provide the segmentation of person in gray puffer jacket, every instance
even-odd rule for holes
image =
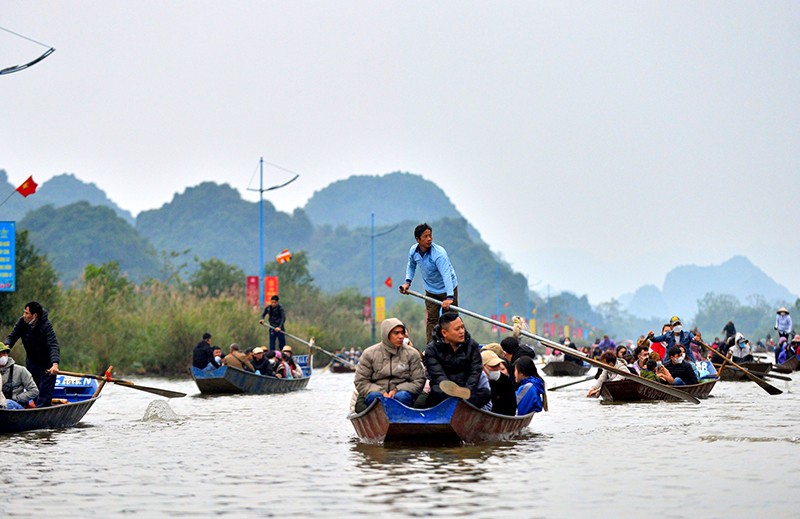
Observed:
[[[365,403],[368,407],[376,398],[381,397],[394,399],[410,407],[421,392],[425,383],[425,376],[419,351],[403,342],[407,335],[405,326],[398,318],[388,318],[381,323],[381,342],[367,348],[363,353],[358,363],[354,382],[359,396],[365,399]]]
[[[27,407],[30,401],[34,401],[39,396],[39,391],[30,372],[23,366],[16,364],[14,360],[9,354],[11,349],[3,344],[0,348],[0,380],[2,380],[2,393],[5,398],[7,409],[21,409]]]

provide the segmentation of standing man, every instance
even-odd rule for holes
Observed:
[[[438,245],[433,243],[432,234],[432,228],[426,223],[422,223],[414,228],[414,234],[417,244],[412,246],[409,251],[406,278],[406,282],[398,288],[401,293],[405,294],[409,288],[414,277],[416,268],[419,264],[422,275],[426,296],[442,301],[441,312],[447,312],[451,304],[458,306],[458,283],[456,274],[445,249]],[[433,328],[437,325],[440,313],[439,305],[432,302],[426,301],[427,320],[426,329],[426,341],[430,342],[432,335]]]
[[[56,335],[48,318],[48,314],[38,302],[32,301],[25,305],[23,315],[18,321],[4,342],[10,349],[20,337],[26,352],[26,367],[31,374],[39,390],[39,394],[35,404],[38,407],[50,407],[60,360],[60,349]]]
[[[263,325],[265,321],[264,318],[268,315],[268,322],[271,327],[269,333],[270,342],[269,347],[270,351],[275,351],[275,347],[276,337],[279,345],[278,351],[282,350],[285,345],[285,340],[284,327],[286,316],[284,309],[279,303],[279,295],[273,295],[270,300],[270,304],[265,307],[259,322]]]

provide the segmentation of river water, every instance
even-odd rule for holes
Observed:
[[[168,401],[177,418],[143,420],[146,408],[157,396],[111,384],[77,428],[0,436],[0,517],[81,516],[85,515],[161,517],[369,516],[384,517],[643,517],[797,517],[800,478],[796,466],[800,456],[799,391],[791,382],[773,381],[785,394],[771,397],[754,383],[718,382],[710,398],[697,405],[682,403],[603,405],[598,400],[584,398],[589,382],[549,394],[550,411],[535,416],[528,431],[517,441],[499,444],[442,448],[388,448],[360,444],[346,416],[353,385],[353,374],[316,373],[305,391],[282,395],[202,397],[191,380],[133,378],[138,384],[186,392],[188,397]],[[546,378],[549,388],[577,379]]]

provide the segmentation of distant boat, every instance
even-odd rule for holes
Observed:
[[[374,444],[424,444],[442,445],[468,443],[477,443],[508,440],[520,434],[530,423],[534,413],[521,416],[512,416],[500,415],[479,409],[461,399],[449,398],[430,409],[418,409],[410,408],[395,400],[378,397],[363,413],[351,414],[349,418],[362,442]]]
[[[42,429],[56,429],[72,427],[78,423],[100,397],[99,393],[102,388],[96,381],[88,378],[69,377],[62,375],[57,375],[53,398],[54,405],[46,407],[16,410],[0,409],[0,434],[21,432]]]
[[[732,365],[725,365],[725,366],[720,375],[719,379],[723,381],[750,381],[750,379],[744,372]],[[762,375],[768,373],[772,367],[772,363],[760,362],[739,362],[738,364],[747,370],[757,375],[761,374]],[[714,364],[715,368],[719,371],[721,364]]]
[[[551,360],[541,369],[547,376],[581,376],[586,374],[590,370],[590,366],[582,363],[580,364],[574,362],[563,360]]]
[[[333,373],[355,373],[355,367],[344,363],[340,362],[334,357],[331,361],[329,365],[329,371]]]
[[[192,366],[191,371],[192,377],[202,394],[261,394],[284,393],[305,389],[309,383],[312,373],[311,363],[313,362],[313,355],[297,355],[292,358],[299,364],[303,371],[304,377],[300,378],[280,378],[260,375],[240,369],[227,366],[223,366],[213,370],[205,371]]]
[[[621,380],[603,383],[600,394],[604,401],[617,403],[620,402],[641,402],[664,401],[683,401],[677,397],[662,392],[633,380],[625,379]],[[711,381],[693,385],[677,386],[666,386],[674,389],[679,390],[700,399],[707,398],[716,383],[716,379]]]

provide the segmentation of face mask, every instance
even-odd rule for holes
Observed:
[[[678,357],[678,362],[681,363],[683,362],[685,358],[685,354],[683,354]]]
[[[4,366],[7,365],[9,357],[7,356],[3,356],[1,357],[0,358],[0,366]]]
[[[487,374],[489,380],[494,381],[498,381],[502,373],[499,371],[489,371]]]
[[[675,325],[672,330],[676,334],[680,334],[682,330],[682,326],[680,325]]]
[[[221,363],[221,359],[222,360],[220,356],[215,356],[215,360],[217,364]]]

